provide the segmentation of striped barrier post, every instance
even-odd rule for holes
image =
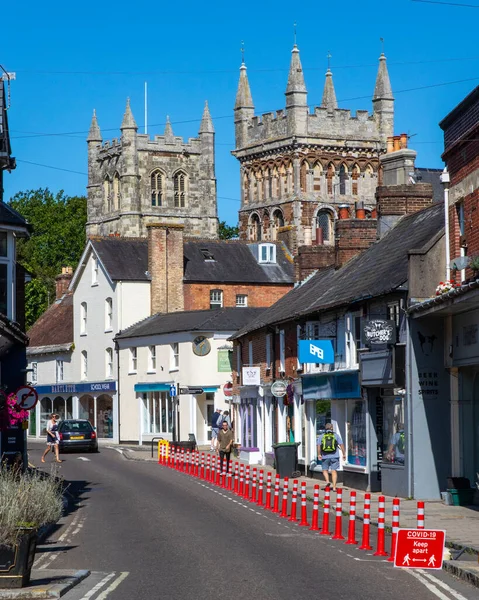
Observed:
[[[257,497],[257,468],[253,468],[252,484],[251,489],[251,496],[250,501],[256,503]]]
[[[425,505],[424,501],[418,501],[417,504],[417,529],[424,529],[425,527]]]
[[[274,513],[278,513],[280,512],[279,507],[279,497],[280,479],[279,474],[276,474],[275,480],[274,491],[274,496],[272,512]]]
[[[208,454],[206,454],[206,462],[205,475],[205,479],[206,481],[210,481],[210,455]]]
[[[342,489],[338,487],[337,491],[336,500],[335,523],[335,532],[331,539],[344,540],[344,536],[342,534]]]
[[[222,469],[222,479],[221,486],[223,489],[227,489],[227,482],[228,464],[225,457],[223,460]]]
[[[350,511],[349,516],[348,537],[345,543],[349,545],[354,545],[358,543],[356,539],[356,491],[350,491]]]
[[[180,471],[184,472],[185,470],[185,451],[183,447],[181,450],[180,470]]]
[[[297,522],[297,517],[296,519],[297,511],[297,507],[298,485],[298,480],[294,480],[293,483],[293,487],[291,505],[291,513],[289,519],[289,521],[293,522]]]
[[[396,545],[398,530],[400,526],[400,498],[394,498],[393,501],[392,526],[392,531],[391,548],[390,557],[388,558],[388,562],[394,562],[395,559]]]
[[[206,479],[205,478],[205,453],[202,453],[201,456],[200,478],[202,480]]]
[[[159,441],[158,443],[158,464],[162,464],[163,460],[163,446],[159,444],[161,443]]]
[[[283,486],[282,505],[280,517],[283,518],[288,518],[288,496],[289,480],[288,476],[283,479]]]
[[[194,476],[197,478],[199,478],[200,463],[200,454],[197,450],[195,453],[195,472]]]
[[[216,458],[213,454],[211,457],[211,464],[210,477],[210,481],[213,485],[215,483],[216,473]]]
[[[331,532],[329,530],[329,524],[330,502],[330,488],[326,486],[325,493],[323,511],[323,516],[322,527],[320,533],[322,535],[331,535]]]
[[[245,499],[249,499],[250,479],[250,466],[246,465],[245,469],[245,473],[244,492],[243,496]]]
[[[238,494],[239,490],[239,467],[238,462],[235,462],[234,473],[234,490],[233,490],[235,494]]]
[[[174,446],[172,451],[173,457],[173,468],[176,470],[178,470],[179,466],[179,462],[177,449]]]
[[[382,556],[387,557],[388,555],[385,549],[385,496],[379,496],[378,517],[378,523],[377,546],[377,551],[372,555],[377,556]]]
[[[219,455],[217,455],[216,460],[216,480],[215,484],[218,486],[220,486],[221,482],[221,465]]]
[[[312,531],[319,531],[319,524],[318,526],[319,520],[319,484],[315,484],[314,488],[313,503],[312,523],[310,529]]]
[[[187,448],[185,455],[185,461],[186,459],[185,466],[185,470],[186,474],[190,474],[191,472],[191,455],[189,450]]]
[[[239,487],[239,496],[242,497],[244,493],[244,466],[241,462],[240,467]]]
[[[266,498],[265,504],[264,505],[264,509],[271,510],[271,494],[272,480],[272,476],[271,472],[268,472],[267,477]]]
[[[229,466],[229,467],[227,471],[227,481],[228,479],[227,485],[227,489],[230,491],[232,491],[233,487],[233,477],[232,468],[232,464],[230,461]]]
[[[309,526],[309,524],[307,518],[307,514],[306,491],[306,482],[301,482],[301,520],[299,524],[299,526]]]
[[[259,480],[257,492],[257,505],[259,506],[263,506],[263,497],[264,477],[264,470],[260,470],[259,473]]]
[[[363,519],[362,542],[359,548],[361,550],[371,550],[373,549],[370,543],[370,512],[371,494],[366,492],[364,499],[364,515]]]

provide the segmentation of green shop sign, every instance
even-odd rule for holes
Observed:
[[[232,373],[232,351],[226,349],[224,350],[218,350],[218,372],[225,372]]]

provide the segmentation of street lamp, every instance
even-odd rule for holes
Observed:
[[[445,224],[445,240],[446,276],[446,281],[450,281],[450,266],[449,227],[449,190],[450,176],[448,170],[446,166],[441,174],[440,179],[441,183],[444,188],[444,202]]]

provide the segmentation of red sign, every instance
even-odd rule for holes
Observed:
[[[17,404],[20,409],[27,410],[32,410],[35,406],[38,400],[38,394],[35,388],[27,385],[21,387],[16,390],[15,394],[17,398]]]
[[[232,396],[233,394],[233,385],[230,381],[223,386],[223,392],[226,397]]]
[[[445,530],[417,529],[398,529],[396,547],[394,566],[402,568],[442,569],[443,555],[445,540]]]

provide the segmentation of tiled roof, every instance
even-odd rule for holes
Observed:
[[[395,227],[368,249],[348,262],[339,270],[327,270],[319,271],[289,292],[256,319],[237,332],[236,338],[266,326],[342,306],[346,306],[363,299],[381,296],[399,288],[407,282],[408,272],[408,253],[410,249],[421,248],[444,227],[443,204],[435,204],[414,214],[402,218]]]
[[[11,225],[23,227],[26,229],[30,228],[26,221],[17,211],[7,204],[3,203],[0,203],[0,225]]]
[[[149,317],[133,325],[116,336],[116,339],[124,339],[179,332],[194,331],[209,332],[222,331],[229,332],[236,331],[265,311],[265,308],[224,308],[217,309],[194,311],[187,311],[164,314],[157,314]]]
[[[417,183],[430,183],[433,188],[433,203],[444,201],[444,189],[440,179],[442,173],[442,169],[416,168],[415,173]]]
[[[53,303],[39,318],[27,332],[30,340],[29,347],[34,347],[60,345],[73,343],[73,294],[67,294]]]
[[[283,244],[276,242],[276,263],[258,263],[258,244],[234,240],[193,240],[189,239],[184,241],[184,282],[204,282],[292,284],[294,280],[294,272],[293,261]],[[137,239],[114,237],[92,237],[90,241],[112,280],[149,281],[148,268],[148,246],[147,239]],[[212,256],[214,260],[207,260],[204,256]]]

